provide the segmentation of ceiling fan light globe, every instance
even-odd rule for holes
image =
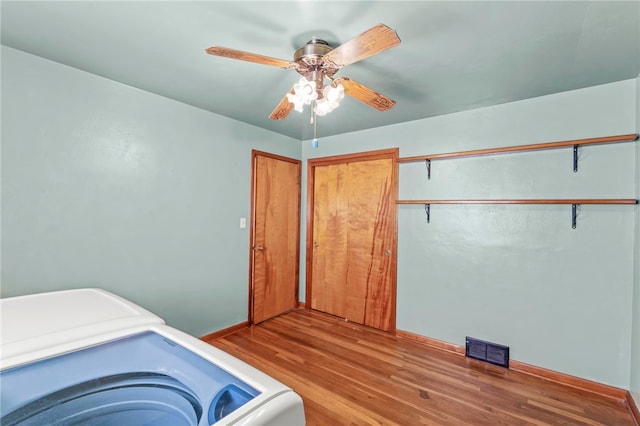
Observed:
[[[294,86],[294,91],[299,94],[304,94],[311,93],[311,92],[315,87],[315,83],[316,82],[307,80],[305,77],[301,77],[299,81]]]
[[[320,106],[316,106],[314,109],[315,114],[318,116],[324,116],[330,112],[329,110],[325,108]]]
[[[307,80],[304,76],[293,87],[295,95],[299,101],[304,104],[308,105],[312,102],[317,99],[316,82]]]
[[[296,94],[292,94],[288,93],[287,98],[290,103],[294,104],[294,109],[299,112],[303,111],[304,102],[302,98]]]
[[[326,86],[323,92],[325,97],[328,101],[333,102],[339,103],[344,97],[344,87],[339,84],[336,86]]]
[[[323,116],[333,111],[338,105],[338,104],[331,102],[328,101],[324,98],[317,101],[315,106],[314,111],[316,115]]]
[[[330,99],[331,91],[331,87],[329,86],[325,86],[322,91],[322,99],[320,100],[326,101]]]
[[[301,92],[305,97],[311,97],[312,95],[315,91],[313,86],[311,85],[313,84],[307,84],[303,86]]]

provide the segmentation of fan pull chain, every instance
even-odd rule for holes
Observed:
[[[316,149],[318,148],[318,144],[316,128],[317,122],[315,111],[315,102],[316,104],[315,100],[311,109],[311,117],[310,122],[313,126],[313,135],[312,146],[315,150]]]

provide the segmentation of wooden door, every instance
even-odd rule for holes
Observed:
[[[312,286],[311,291],[307,290],[307,301],[312,294],[310,306],[311,308],[346,318],[346,287],[348,267],[348,256],[347,235],[349,214],[345,183],[347,169],[346,164],[334,164],[315,167],[314,179],[313,228],[312,270],[311,279]]]
[[[252,209],[250,279],[250,323],[255,324],[295,308],[298,302],[299,254],[300,161],[257,151],[253,151]]]
[[[397,197],[397,149],[322,159],[309,160],[309,195],[308,232],[307,303],[311,308],[336,315],[355,322],[385,330],[395,330],[396,248],[397,219],[395,201]]]

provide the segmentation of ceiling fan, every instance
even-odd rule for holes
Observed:
[[[333,77],[340,68],[364,59],[398,45],[401,41],[395,31],[384,24],[378,24],[347,42],[335,48],[331,47],[326,41],[314,38],[294,53],[293,61],[284,60],[229,48],[214,46],[207,48],[206,52],[213,55],[287,69],[294,69],[303,77],[284,97],[268,117],[273,120],[281,120],[287,117],[293,107],[302,112],[302,104],[314,103],[316,114],[323,115],[337,106],[337,102],[346,94],[380,111],[388,110],[395,105],[395,101],[347,77]],[[332,82],[325,87],[325,78]]]

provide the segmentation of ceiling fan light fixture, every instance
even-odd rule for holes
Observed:
[[[320,116],[323,116],[331,112],[338,107],[340,102],[344,97],[344,87],[340,84],[334,85],[325,86],[323,90],[323,97],[317,100],[314,110],[315,113]]]
[[[317,99],[316,82],[307,80],[304,76],[294,85],[293,89],[294,93],[288,93],[287,96],[288,101],[293,104],[296,111],[302,112],[304,105],[309,105]]]
[[[308,105],[318,97],[316,88],[316,82],[307,80],[305,77],[301,77],[298,83],[294,85],[294,89],[295,95],[299,97],[303,100],[304,104]]]
[[[315,114],[319,116],[323,116],[331,112],[334,108],[334,106],[329,102],[325,99],[324,98],[317,101],[315,106],[314,109]]]
[[[344,87],[340,84],[335,85],[331,84],[333,85],[326,86],[323,91],[324,98],[331,102],[335,102],[337,105],[343,99],[345,94]]]
[[[303,112],[304,103],[302,99],[299,97],[293,94],[287,94],[287,97],[288,101],[294,105],[294,109],[299,112]]]

